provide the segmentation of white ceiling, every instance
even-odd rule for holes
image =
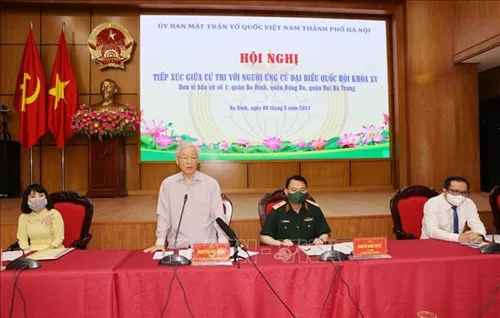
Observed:
[[[484,52],[471,58],[464,61],[461,63],[478,63],[478,72],[480,72],[496,67],[500,65],[500,46],[498,46],[494,48]]]

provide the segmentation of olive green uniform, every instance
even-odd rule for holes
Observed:
[[[316,238],[323,234],[331,233],[331,231],[321,210],[316,202],[307,199],[302,205],[299,213],[296,213],[289,202],[284,200],[274,205],[266,219],[260,234],[270,236],[277,240],[281,241],[287,239],[295,243],[310,243]]]

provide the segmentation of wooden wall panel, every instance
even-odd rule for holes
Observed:
[[[26,7],[21,10],[18,8],[1,8],[1,26],[0,28],[2,44],[24,44],[26,41],[27,33],[29,29],[29,25],[30,21],[33,21],[34,27],[33,31],[36,42],[40,45],[40,19],[41,21],[40,10]]]
[[[169,176],[176,173],[180,171],[175,163],[171,164],[145,164],[141,165],[141,171],[140,175],[141,179],[141,190],[152,191],[157,193],[162,181]]]
[[[51,8],[42,10],[42,25],[41,25],[43,32],[41,35],[41,41],[45,44],[51,44],[58,45],[60,34],[63,22],[65,25],[65,34],[67,45],[77,44],[82,45],[86,48],[88,57],[87,39],[90,32],[90,9]]]
[[[140,190],[140,168],[138,162],[138,149],[137,145],[126,145],[125,148],[126,153],[125,157],[126,177],[125,175],[126,190]]]
[[[156,222],[133,223],[123,222],[119,223],[109,222],[100,222],[92,224],[91,231],[93,237],[88,246],[89,249],[143,249],[151,246],[155,243],[156,239],[155,235],[156,231]]]
[[[496,46],[500,45],[500,1],[492,0],[483,0],[481,1],[454,1],[455,8],[454,25],[454,60],[458,62],[466,59]]]
[[[394,172],[393,179],[395,188],[399,188],[410,184],[410,164],[408,138],[409,132],[407,128],[408,126],[406,84],[406,69],[405,34],[404,11],[402,7],[398,7],[393,14],[391,36],[393,42],[392,51],[393,60],[392,61],[393,78],[395,89],[393,98],[394,106],[390,115],[390,123],[392,142],[392,154],[394,165]]]
[[[21,148],[21,170],[20,168],[21,176],[21,182],[23,190],[30,184],[30,161],[29,150],[25,149],[26,148]],[[41,177],[41,166],[40,147],[35,145],[32,149],[33,171],[33,183],[43,183]]]
[[[88,247],[90,249],[143,249],[154,244],[156,227],[156,222],[152,221],[120,222],[109,222],[104,221],[93,223],[90,230],[93,235]],[[378,215],[374,216],[342,217],[326,218],[332,231],[330,237],[338,239],[351,239],[357,237],[370,237],[377,236],[386,237],[389,239],[395,239],[392,230],[393,223],[390,215]],[[258,244],[261,227],[258,219],[254,220],[236,220],[231,222],[231,226],[239,238],[248,245],[253,245]],[[0,247],[8,246],[16,241],[16,236],[17,224],[2,224],[0,234]],[[488,233],[493,233],[495,229],[493,225],[493,217],[491,212],[480,212],[480,218],[484,224]]]
[[[43,146],[41,149],[41,176],[43,185],[49,193],[52,192],[61,190],[62,186],[61,179],[61,150],[55,146]]]
[[[477,111],[478,113],[477,90],[473,80],[476,76],[475,68],[464,66],[454,66],[453,55],[453,38],[449,36],[453,31],[454,7],[452,2],[440,1],[408,1],[406,5],[406,28],[408,73],[407,94],[411,182],[423,184],[439,189],[443,180],[450,175],[461,174],[470,179],[472,192],[479,189],[478,146]],[[467,145],[463,140],[473,142]],[[459,157],[464,156],[464,161]]]
[[[351,178],[350,185],[355,187],[364,186],[391,186],[391,161],[352,161],[351,164]]]
[[[453,83],[453,94],[460,92],[455,98],[454,113],[457,133],[453,137],[455,140],[453,153],[460,154],[449,158],[451,161],[449,164],[452,168],[453,173],[465,176],[471,184],[471,192],[480,191],[480,167],[479,144],[479,127],[478,80],[476,66],[469,64],[462,64],[456,66],[454,70]]]
[[[479,99],[482,100],[500,96],[500,67],[496,67],[496,68],[485,71],[479,74]]]
[[[15,94],[15,87],[21,61],[24,49],[24,45],[4,45],[0,46],[2,58],[0,62],[0,68],[2,71],[2,79],[0,90],[0,94]]]
[[[81,193],[85,193],[88,187],[88,147],[85,145],[71,145],[65,147],[65,185],[66,189],[71,190],[75,190]]]
[[[276,163],[248,163],[249,188],[273,188],[271,189],[283,188],[285,183],[286,179],[290,176],[300,173],[299,163],[289,162],[280,162]]]
[[[236,163],[214,162],[209,162],[203,163],[203,161],[200,165],[200,171],[209,175],[216,179],[222,189],[243,189],[247,188],[247,173],[247,165],[244,163]]]
[[[345,161],[340,162],[302,162],[300,165],[301,174],[305,177],[308,182],[308,185],[312,187],[322,187],[326,188],[341,187],[349,187],[350,171],[350,167],[349,162]]]

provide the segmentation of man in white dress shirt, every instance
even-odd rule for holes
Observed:
[[[191,143],[184,143],[176,149],[176,161],[181,171],[165,179],[162,183],[160,188],[157,211],[158,217],[156,235],[157,239],[155,245],[144,250],[144,252],[165,251],[166,240],[169,248],[186,248],[196,243],[227,243],[227,238],[215,222],[217,217],[225,218],[223,210],[220,187],[215,179],[197,170],[198,165],[199,149]],[[184,204],[185,208],[180,228],[177,229]],[[176,241],[177,231],[178,236]]]
[[[463,243],[479,243],[483,241],[486,230],[478,215],[477,207],[472,200],[468,198],[469,194],[469,183],[465,178],[458,176],[450,176],[444,182],[442,194],[428,200],[424,207],[424,216],[422,222],[421,239],[430,238]],[[471,230],[464,232],[464,227],[466,223]]]

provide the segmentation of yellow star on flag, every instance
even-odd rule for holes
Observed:
[[[56,75],[56,79],[55,86],[53,87],[49,90],[49,94],[55,96],[54,109],[57,109],[58,104],[61,99],[65,99],[64,91],[65,87],[69,84],[70,80],[63,82],[61,81],[59,77],[59,76],[58,72]]]

